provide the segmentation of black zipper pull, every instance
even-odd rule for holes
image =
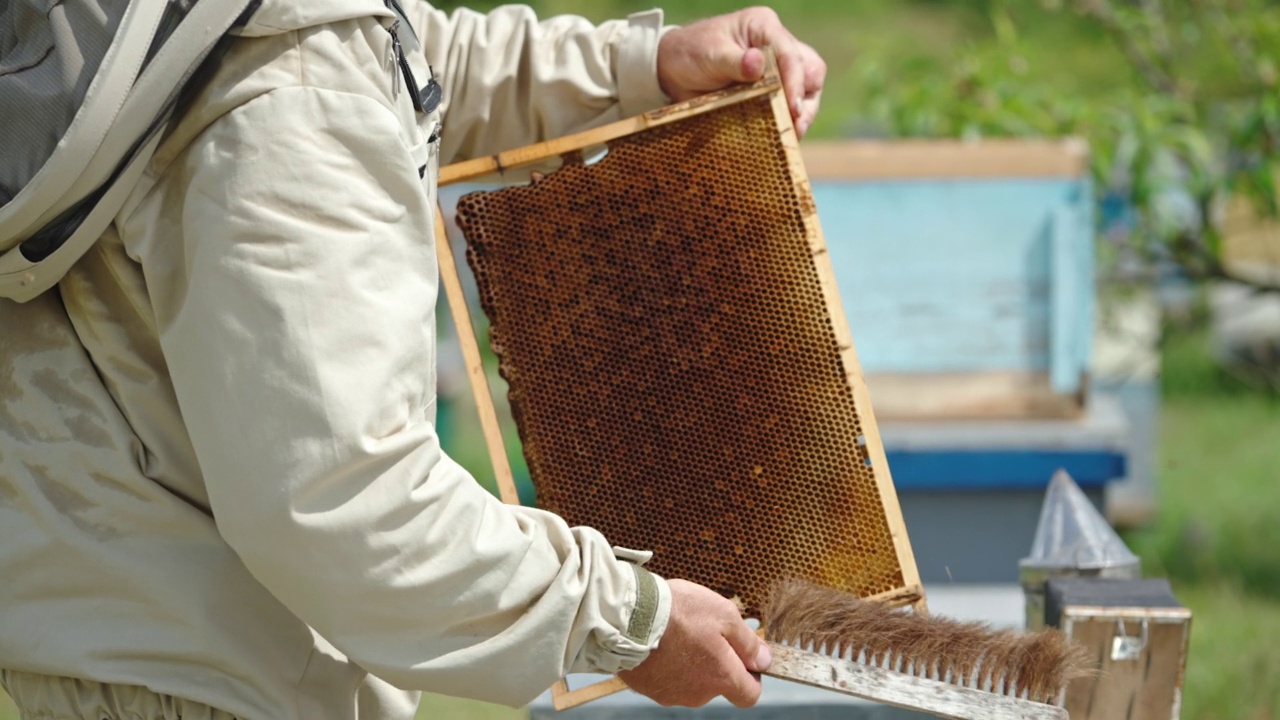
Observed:
[[[416,111],[424,113],[424,108],[419,90],[411,69],[405,56],[398,34],[400,22],[397,20],[392,23],[388,29],[392,39],[394,59],[410,92],[411,100]],[[394,92],[399,93],[401,79],[398,75],[394,80]]]
[[[425,86],[421,90],[419,94],[426,113],[432,113],[438,108],[442,100],[443,94],[442,86],[437,80],[433,69],[431,69],[432,75]]]

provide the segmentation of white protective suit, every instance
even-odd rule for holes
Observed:
[[[662,16],[654,11],[595,26],[575,17],[538,21],[526,7],[445,14],[417,1],[404,4],[424,50],[409,60],[420,83],[435,73],[444,88],[442,141],[439,114],[417,115],[392,59],[391,15],[380,0],[266,0],[189,111],[169,135],[113,225],[56,289],[25,305],[0,301],[0,678],[29,716],[238,717],[256,720],[412,718],[420,689],[522,705],[568,671],[616,672],[642,662],[664,631],[671,603],[667,583],[639,568],[645,554],[612,548],[603,536],[544,512],[501,505],[440,450],[435,431],[435,175],[439,164],[517,146],[628,116],[664,104],[654,70]]]

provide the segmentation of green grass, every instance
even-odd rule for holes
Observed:
[[[1159,454],[1159,518],[1151,527],[1126,534],[1126,539],[1143,559],[1146,574],[1171,577],[1178,599],[1194,612],[1182,720],[1280,720],[1280,575],[1280,398],[1257,392],[1218,369],[1210,359],[1207,336],[1203,331],[1171,332],[1163,352],[1163,400]]]
[[[1276,648],[1275,639],[1280,637],[1280,602],[1272,598],[1261,598],[1242,591],[1231,583],[1192,583],[1174,582],[1178,600],[1193,610],[1192,632],[1185,684],[1182,720],[1280,720],[1280,649]]]
[[[521,720],[528,717],[528,711],[508,708],[503,706],[466,700],[438,695],[425,695],[419,709],[417,720]]]
[[[1166,363],[1160,477],[1161,520],[1154,528],[1131,535],[1130,542],[1143,554],[1151,570],[1188,582],[1232,585],[1255,596],[1280,601],[1280,458],[1280,401],[1237,385],[1214,368],[1207,358],[1203,334],[1175,338],[1165,352]]]

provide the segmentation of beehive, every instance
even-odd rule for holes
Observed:
[[[463,195],[456,212],[500,364],[539,506],[601,531],[616,545],[654,551],[649,567],[663,576],[689,578],[740,600],[747,614],[756,616],[772,582],[799,577],[834,589],[903,604],[923,597],[860,370],[836,292],[788,113],[775,75],[752,86],[704,98],[550,144],[443,170],[444,183],[561,155],[565,165],[535,182]],[[608,153],[591,164],[582,162],[583,150],[603,143]],[[452,256],[445,250],[441,274],[451,273]]]

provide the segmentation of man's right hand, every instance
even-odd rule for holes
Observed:
[[[744,621],[735,604],[703,586],[681,580],[669,580],[672,597],[670,619],[658,646],[643,663],[618,675],[630,688],[664,706],[698,707],[721,695],[738,707],[750,707],[759,700],[761,684],[757,673],[767,670],[772,658],[768,647]]]

